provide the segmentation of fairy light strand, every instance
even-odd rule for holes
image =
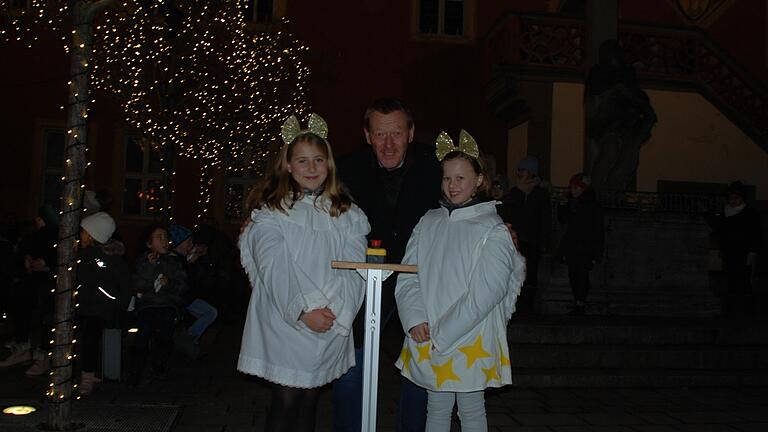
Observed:
[[[174,16],[157,4],[138,0],[63,2],[32,0],[30,8],[15,15],[4,15],[0,40],[21,42],[30,48],[40,37],[35,29],[42,28],[59,35],[66,53],[82,55],[80,69],[69,76],[70,97],[65,107],[71,119],[64,152],[66,163],[62,184],[71,199],[67,203],[62,196],[61,220],[77,219],[82,209],[84,172],[90,163],[83,161],[84,167],[71,167],[74,153],[87,154],[86,127],[90,97],[87,91],[80,93],[73,91],[82,81],[115,96],[124,110],[126,123],[155,144],[157,150],[169,146],[178,150],[178,155],[201,160],[203,173],[200,188],[198,222],[212,209],[213,170],[221,168],[226,157],[228,171],[236,175],[260,174],[269,155],[279,147],[277,136],[281,122],[291,114],[304,115],[309,109],[305,103],[309,70],[302,60],[308,50],[287,32],[288,20],[283,20],[278,31],[254,32],[246,22],[243,2],[203,2],[179,0]],[[65,361],[52,364],[51,381],[47,395],[53,403],[62,403],[70,400],[72,377],[55,378],[72,366],[75,340],[59,340],[62,333],[75,333],[71,312],[68,319],[55,319],[50,357],[54,350],[63,350]],[[70,308],[75,309],[77,292],[72,279],[76,267],[77,227],[72,232],[60,233],[56,247],[73,244],[71,258],[58,263],[55,297],[69,296]],[[69,25],[76,7],[101,7],[109,3],[119,3],[121,8],[103,9],[98,25],[93,26],[92,40],[89,20]],[[175,169],[163,161],[164,173],[175,177]],[[171,201],[161,203],[162,211],[172,214]],[[174,183],[170,181],[170,195],[174,192]]]

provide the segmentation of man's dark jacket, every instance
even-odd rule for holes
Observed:
[[[367,239],[377,239],[382,241],[382,247],[387,250],[387,263],[401,263],[407,243],[415,226],[428,210],[437,207],[441,192],[442,169],[435,156],[433,148],[415,143],[410,143],[403,165],[399,168],[388,171],[380,166],[371,146],[365,145],[353,153],[338,160],[338,168],[341,179],[354,201],[367,216],[372,229]],[[387,316],[394,308],[394,290],[396,277],[392,276],[384,284],[382,296],[382,315]],[[363,341],[363,328],[362,321],[365,308],[361,308],[356,318],[353,330],[356,346],[361,346]]]

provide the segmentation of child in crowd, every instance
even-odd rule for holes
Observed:
[[[240,238],[241,261],[250,279],[252,290],[237,369],[243,372],[259,376],[273,383],[272,400],[265,424],[265,431],[313,431],[320,387],[341,376],[354,365],[354,347],[351,332],[352,323],[364,297],[364,282],[355,272],[331,269],[331,260],[364,261],[367,235],[370,228],[365,215],[341,188],[330,146],[326,140],[327,126],[319,116],[311,114],[308,130],[300,130],[297,119],[292,115],[283,125],[282,138],[285,143],[268,173],[261,188],[251,192],[247,204],[253,210]]]
[[[118,327],[123,314],[130,299],[129,269],[122,257],[125,250],[123,243],[110,239],[116,228],[113,218],[104,212],[96,212],[82,219],[81,225],[77,272],[78,300],[79,306],[76,310],[76,317],[81,366],[82,371],[79,389],[80,395],[88,395],[93,391],[94,385],[102,381],[95,374],[98,359],[101,351],[102,331],[107,326]]]
[[[568,225],[560,244],[560,253],[568,267],[569,282],[574,296],[574,307],[571,313],[575,315],[582,315],[586,313],[586,302],[590,284],[589,273],[595,263],[601,260],[604,246],[604,226],[602,209],[594,194],[589,177],[579,172],[570,178],[567,202],[558,206],[558,219],[560,223]]]
[[[169,243],[167,229],[160,225],[150,225],[145,232],[145,245],[148,250],[138,258],[133,279],[133,286],[136,297],[136,307],[138,326],[138,331],[132,351],[131,371],[128,384],[139,384],[150,348],[150,344],[154,341],[152,352],[154,374],[161,376],[167,372],[167,362],[173,349],[173,337],[176,320],[183,308],[182,296],[187,287],[187,278],[181,263],[177,258],[169,255]]]
[[[428,390],[427,419],[426,431],[449,431],[453,407],[456,402],[463,431],[486,431],[487,427],[484,402],[484,389],[511,384],[510,356],[506,336],[506,325],[515,309],[515,303],[525,276],[525,261],[515,248],[510,232],[496,212],[497,201],[487,201],[488,181],[480,161],[476,141],[463,129],[460,134],[460,144],[457,148],[445,131],[437,139],[437,156],[442,164],[443,171],[441,208],[428,211],[416,227],[409,241],[402,264],[418,264],[418,274],[400,274],[395,292],[399,314],[406,336],[401,355],[396,364],[403,376]]]
[[[199,340],[203,334],[217,318],[218,314],[217,309],[204,299],[207,293],[211,279],[209,272],[205,264],[198,260],[207,253],[207,247],[193,243],[192,230],[180,225],[170,225],[169,230],[170,244],[173,249],[171,253],[178,257],[186,273],[189,284],[188,290],[183,297],[186,311],[194,317],[196,321],[176,341],[184,354],[195,359],[199,354]]]

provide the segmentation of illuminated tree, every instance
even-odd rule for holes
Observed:
[[[95,29],[97,44],[105,47],[94,58],[94,85],[117,97],[125,113],[127,123],[141,134],[161,155],[163,182],[160,192],[161,213],[169,216],[173,160],[179,155],[203,160],[201,200],[204,212],[210,195],[211,169],[226,160],[244,161],[240,169],[253,167],[265,158],[276,142],[280,123],[291,114],[304,112],[303,100],[308,69],[301,63],[300,56],[304,50],[284,31],[255,33],[248,28],[240,2],[179,0],[158,2],[126,2],[124,8],[108,10],[103,23]]]
[[[111,0],[43,2],[37,0],[32,2],[32,10],[6,22],[0,32],[7,42],[13,40],[29,42],[37,39],[35,29],[42,25],[54,30],[71,27],[69,45],[64,47],[70,54],[70,76],[67,106],[67,137],[65,141],[64,158],[63,194],[61,202],[61,221],[57,244],[58,266],[56,279],[51,356],[52,380],[48,393],[50,404],[47,428],[59,431],[71,429],[72,363],[74,356],[74,327],[72,318],[76,293],[75,284],[75,275],[77,247],[82,200],[83,177],[86,166],[86,123],[89,101],[89,63],[92,52],[92,25],[96,14],[115,2]]]
[[[144,136],[166,159],[166,184],[170,185],[172,158],[181,155],[203,160],[205,179],[204,205],[210,195],[210,169],[221,165],[224,159],[242,161],[236,169],[252,170],[259,165],[276,142],[280,123],[290,114],[306,111],[302,102],[308,70],[298,58],[304,49],[283,32],[260,34],[249,32],[238,1],[167,0],[159,2],[148,0],[33,0],[30,10],[21,9],[18,14],[1,15],[0,37],[7,43],[21,42],[31,47],[41,30],[59,32],[71,59],[63,183],[55,295],[55,311],[52,344],[52,381],[48,392],[50,407],[47,427],[53,430],[71,430],[72,362],[74,355],[73,309],[77,293],[74,281],[84,173],[86,166],[86,126],[90,99],[89,80],[115,96],[124,109],[127,122]],[[94,34],[94,20],[100,15]],[[171,214],[167,203],[164,210]]]

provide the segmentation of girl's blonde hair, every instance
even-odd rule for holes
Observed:
[[[325,198],[331,203],[329,211],[330,216],[337,217],[349,210],[352,204],[352,200],[342,187],[336,172],[336,167],[331,148],[327,140],[311,132],[307,132],[297,136],[289,143],[283,146],[272,162],[262,181],[250,191],[246,201],[246,208],[248,217],[253,209],[260,209],[264,207],[286,213],[285,204],[291,209],[295,202],[303,197],[304,192],[288,171],[288,165],[297,144],[305,142],[318,148],[325,156],[328,171],[323,190],[318,198]]]

